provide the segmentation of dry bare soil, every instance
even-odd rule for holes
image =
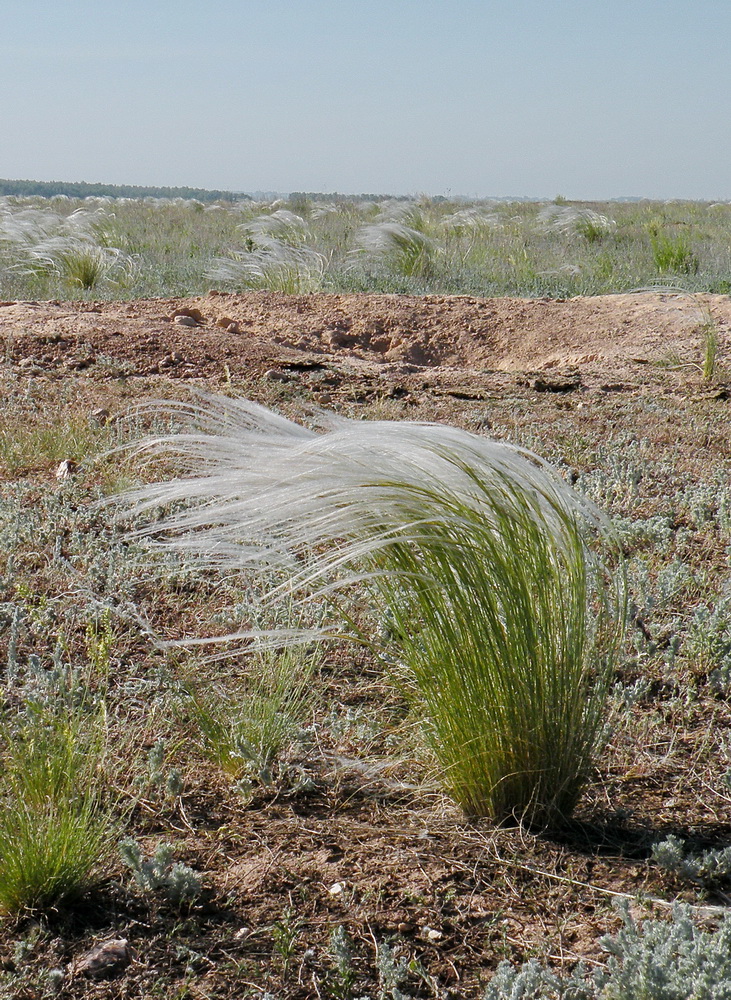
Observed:
[[[725,846],[731,833],[719,744],[731,734],[728,697],[712,692],[701,672],[662,673],[657,653],[663,638],[658,625],[635,614],[629,651],[618,680],[628,685],[647,675],[651,688],[616,731],[573,824],[557,834],[495,828],[486,821],[471,824],[406,762],[393,770],[337,764],[336,756],[358,759],[358,746],[327,745],[321,760],[308,762],[315,782],[307,792],[263,787],[247,805],[211,767],[191,770],[179,802],[160,807],[142,802],[130,820],[130,832],[145,846],[172,839],[178,857],[205,875],[206,896],[184,913],[141,896],[117,870],[111,887],[71,919],[60,914],[27,960],[37,968],[67,968],[96,941],[123,936],[133,945],[134,962],[109,981],[97,982],[67,972],[60,996],[150,997],[345,996],[329,943],[333,929],[344,926],[352,944],[355,978],[349,996],[377,995],[377,944],[388,942],[413,965],[400,989],[408,996],[476,997],[499,960],[538,957],[559,967],[605,961],[596,938],[618,925],[610,904],[617,894],[702,903],[698,890],[659,870],[650,860],[651,845],[673,831],[699,846]],[[0,303],[2,426],[20,418],[28,428],[106,409],[112,419],[146,398],[188,397],[192,388],[240,393],[302,419],[317,405],[353,416],[445,421],[530,446],[577,477],[614,461],[637,465],[633,515],[650,517],[689,484],[729,474],[731,391],[723,365],[731,355],[731,298],[655,292],[558,300],[336,295],[211,294],[194,300]],[[387,695],[375,668],[360,654],[340,650],[328,664],[324,682],[333,706],[377,721]],[[711,579],[727,573],[725,546],[689,526],[688,563]],[[11,474],[34,481],[38,492],[58,490],[53,462],[41,456]],[[16,941],[28,936],[32,921],[3,929],[5,969],[14,970]],[[163,632],[191,628],[185,608],[165,605],[156,622]],[[153,652],[142,636],[130,640],[125,661],[147,671]],[[710,322],[719,347],[715,371],[702,376]],[[710,901],[725,906],[723,892]]]

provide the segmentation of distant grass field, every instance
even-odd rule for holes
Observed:
[[[130,298],[196,295],[215,287],[236,292],[254,288],[298,292],[330,291],[567,297],[618,292],[655,285],[726,294],[731,292],[731,204],[690,202],[577,203],[558,198],[553,202],[466,202],[424,198],[411,201],[317,201],[298,196],[272,203],[240,202],[236,204],[177,200],[89,198],[78,200],[61,197],[0,198],[0,296],[6,299],[61,298]]]

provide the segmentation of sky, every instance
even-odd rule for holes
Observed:
[[[374,193],[587,199],[634,197],[718,200],[731,198],[731,1],[723,0],[325,0],[127,0],[119,5],[92,0],[1,0],[3,56],[0,62],[0,174],[3,178],[198,187],[242,191]]]

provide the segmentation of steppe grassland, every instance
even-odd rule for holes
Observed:
[[[490,405],[493,434],[535,449],[614,519],[627,562],[632,623],[609,698],[608,741],[573,826],[556,836],[466,823],[440,789],[435,761],[419,732],[400,668],[345,649],[265,651],[212,665],[195,652],[158,650],[151,637],[226,633],[245,627],[320,626],[331,612],[326,604],[272,611],[250,579],[209,571],[179,553],[151,558],[96,501],[163,471],[129,459],[94,459],[145,432],[175,430],[174,422],[89,424],[93,406],[130,391],[122,382],[95,386],[93,375],[54,385],[26,378],[10,384],[0,430],[0,618],[5,679],[2,753],[5,767],[0,808],[2,990],[9,996],[113,990],[71,979],[65,965],[98,938],[129,935],[140,959],[126,974],[129,996],[242,995],[361,997],[481,996],[537,998],[571,988],[585,998],[654,995],[664,1000],[703,996],[728,979],[728,922],[714,935],[731,883],[727,814],[731,791],[731,600],[728,587],[731,521],[726,403],[706,397],[650,394],[600,401],[616,427],[610,442],[583,413],[515,393]],[[730,206],[682,203],[598,204],[300,203],[207,207],[188,203],[32,201],[3,202],[1,297],[92,297],[193,294],[210,288],[440,292],[561,296],[666,284],[697,290],[728,292]],[[414,411],[392,401],[356,408],[359,416],[450,420],[473,430],[487,413],[470,403],[446,412],[427,399]],[[241,384],[230,387],[305,419],[315,386]],[[616,964],[596,942],[619,925],[608,904],[614,891],[662,921],[605,943]],[[53,469],[71,451],[85,460],[79,476],[56,484]],[[669,982],[649,981],[648,953],[665,948]],[[241,875],[264,854],[274,860],[259,888]],[[609,981],[595,984],[575,963],[584,954]],[[695,906],[691,920],[664,907],[678,898]],[[512,963],[485,987],[501,959]]]
[[[656,285],[726,294],[731,288],[731,205],[726,203],[658,202],[569,203],[560,198],[552,202],[472,202],[431,199],[362,201],[295,198],[269,203],[242,202],[207,205],[191,201],[36,198],[5,198],[0,202],[0,295],[4,298],[92,297],[113,298],[196,295],[215,287],[231,291],[258,288],[295,292],[336,291],[568,297],[615,292]]]
[[[315,987],[328,996],[478,996],[501,959],[510,960],[486,996],[500,1000],[519,988],[535,999],[557,991],[582,953],[601,971],[609,961],[595,939],[617,927],[608,892],[623,892],[642,913],[641,896],[695,904],[692,922],[648,901],[646,911],[664,922],[608,943],[617,958],[606,986],[595,985],[579,970],[572,987],[588,998],[642,995],[651,948],[686,956],[661,1000],[711,968],[726,977],[727,940],[696,921],[726,904],[731,877],[726,820],[731,778],[731,603],[728,592],[731,509],[724,403],[705,398],[657,395],[601,401],[617,427],[609,443],[576,411],[515,394],[490,406],[494,434],[533,448],[571,474],[577,488],[613,516],[628,563],[633,623],[612,689],[607,752],[601,757],[574,827],[556,839],[521,830],[465,825],[438,788],[434,766],[397,684],[368,655],[333,651],[278,654],[274,671],[268,653],[210,665],[199,654],[156,650],[149,635],[219,634],[243,627],[319,624],[329,609],[313,607],[310,622],[263,606],[260,593],[241,576],[208,572],[180,554],[161,554],[157,567],[95,501],[161,471],[129,460],[94,463],[94,456],[142,433],[175,426],[87,425],[93,396],[116,388],[80,378],[61,388],[24,379],[4,415],[9,446],[0,510],[6,773],[0,841],[4,853],[38,844],[37,829],[81,828],[79,843],[63,842],[82,867],[60,866],[76,880],[59,880],[55,906],[47,910],[48,861],[69,860],[59,849],[20,872],[4,867],[3,905],[22,919],[4,921],[2,947],[9,958],[1,983],[8,997],[63,987],[64,963],[100,936],[130,936],[140,960],[126,975],[131,996],[190,994],[304,996]],[[392,401],[373,405],[364,416],[449,419],[471,430],[485,414],[472,403],[446,414],[427,401],[415,413]],[[79,477],[56,485],[57,442],[40,430],[51,422],[65,442],[78,441],[88,461]],[[241,384],[234,389],[302,417],[310,400],[306,384],[296,390]],[[274,861],[261,887],[242,889],[238,857],[253,865],[263,852]],[[413,855],[402,850],[404,831],[427,832],[417,856],[426,878],[415,880]],[[302,872],[324,843],[334,857]],[[43,759],[68,760],[68,769],[43,768]],[[19,829],[9,822],[21,805],[27,822]],[[316,833],[313,845],[300,844],[302,826]],[[631,433],[640,413],[648,439]]]

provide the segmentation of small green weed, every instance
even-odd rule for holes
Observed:
[[[103,869],[111,848],[111,815],[102,801],[99,767],[102,743],[102,720],[88,715],[72,717],[54,716],[34,708],[23,722],[4,730],[5,797],[0,810],[0,909],[10,913],[64,906],[87,891],[103,877]]]
[[[661,231],[656,227],[650,229],[650,239],[655,266],[660,273],[688,274],[697,272],[699,267],[699,260],[694,252],[689,238],[684,234],[670,235]]]
[[[201,747],[205,755],[226,773],[237,779],[245,778],[265,784],[272,783],[274,765],[286,748],[293,743],[300,732],[304,716],[310,702],[310,684],[317,661],[313,656],[303,656],[299,650],[289,648],[278,654],[266,650],[253,659],[243,682],[238,690],[225,692],[207,691],[190,681],[186,683],[189,711],[200,737]]]
[[[0,471],[10,475],[46,468],[67,459],[79,461],[93,457],[113,447],[118,441],[118,433],[113,426],[100,426],[90,422],[88,417],[77,417],[28,427],[21,419],[11,424],[9,420],[0,430]]]
[[[283,971],[283,976],[286,977],[292,960],[296,951],[298,942],[303,926],[303,921],[295,917],[294,909],[288,907],[280,919],[271,925],[271,936],[275,951],[282,957]]]

